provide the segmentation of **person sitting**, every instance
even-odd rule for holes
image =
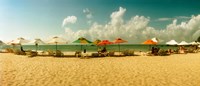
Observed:
[[[153,46],[151,49],[151,54],[154,54],[155,48]]]
[[[107,56],[107,49],[104,47],[101,52],[101,54],[104,54],[102,55]]]
[[[185,47],[181,46],[179,48],[179,53],[181,54],[185,54],[186,53],[184,48]]]

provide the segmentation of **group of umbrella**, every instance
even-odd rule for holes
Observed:
[[[55,44],[55,48],[57,52],[57,45],[60,44],[67,44],[67,41],[63,38],[56,36],[54,37],[53,37],[48,41],[46,43],[40,39],[36,39],[32,41],[27,40],[21,37],[16,39],[17,40],[13,40],[7,43],[9,45],[20,45],[22,48],[22,44],[25,44],[32,43],[30,44],[34,43],[36,47],[36,51],[37,51],[38,45],[41,44]],[[92,42],[87,39],[83,37],[81,37],[76,40],[71,43],[78,44],[80,44],[81,46],[81,51],[82,49],[82,45],[90,44],[93,44],[99,46],[105,46],[111,44],[118,44],[119,50],[120,52],[120,43],[124,43],[127,42],[127,41],[120,38],[115,39],[113,42],[112,42],[108,40],[100,40],[98,39],[93,42]],[[7,44],[2,42],[2,41],[0,41],[1,45],[3,44]]]
[[[186,41],[182,41],[179,43],[174,40],[171,40],[165,43],[168,45],[200,45],[200,42],[195,41],[193,42],[187,43]],[[153,38],[148,40],[147,39],[144,43],[143,41],[143,44],[155,45],[159,43],[159,40],[157,38]]]
[[[57,44],[67,44],[67,41],[64,39],[60,37],[56,36],[54,37],[53,37],[46,43],[40,39],[36,39],[32,41],[29,41],[21,37],[16,39],[17,40],[12,40],[11,42],[7,43],[7,44],[12,45],[20,45],[21,47],[21,44],[26,43],[34,43],[36,47],[36,50],[37,52],[38,44],[55,44],[56,49],[57,51]],[[127,42],[127,41],[120,38],[117,38],[112,42],[108,40],[100,40],[98,39],[93,42],[92,42],[87,39],[83,37],[81,37],[76,40],[71,43],[80,44],[81,44],[81,51],[82,49],[82,45],[89,44],[94,44],[98,46],[104,46],[112,44],[118,44],[118,47],[120,53],[120,43],[124,43]],[[200,45],[200,43],[198,42],[194,42],[188,43],[184,41],[183,41],[179,43],[174,40],[171,40],[165,43],[168,45]],[[151,38],[153,39],[149,39],[143,42],[143,44],[151,45],[155,45],[159,43],[159,42],[158,38]],[[1,40],[0,43],[1,45],[4,44]]]

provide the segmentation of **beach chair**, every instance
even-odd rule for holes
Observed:
[[[63,57],[64,55],[60,50],[56,50],[54,54],[54,57]]]
[[[39,54],[35,51],[28,51],[27,50],[26,55],[28,55],[28,57],[33,57],[38,55]]]
[[[18,49],[16,49],[15,51],[14,49],[14,54],[17,55],[26,55],[26,53]]]
[[[115,52],[116,51],[109,51],[108,54],[108,56],[114,56]]]
[[[158,52],[158,55],[161,56],[166,56],[170,55],[168,52],[162,49],[161,48]]]
[[[48,56],[54,56],[54,52],[52,50],[48,50],[46,51]]]
[[[81,57],[81,52],[80,51],[76,51],[75,53],[75,57]]]

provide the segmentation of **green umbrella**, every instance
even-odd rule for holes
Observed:
[[[83,37],[81,37],[76,40],[71,43],[76,43],[81,44],[81,52],[82,50],[82,44],[87,44],[92,43],[92,42]]]

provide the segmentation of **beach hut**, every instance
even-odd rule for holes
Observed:
[[[46,43],[51,44],[56,44],[56,52],[57,50],[57,44],[67,44],[67,41],[63,38],[56,36],[54,37],[53,37],[50,39],[51,40]]]
[[[171,40],[165,43],[168,45],[177,45],[178,43],[174,40]]]
[[[118,47],[120,53],[120,43],[124,43],[127,42],[127,41],[120,38],[118,38],[114,40],[114,43],[118,44]]]

